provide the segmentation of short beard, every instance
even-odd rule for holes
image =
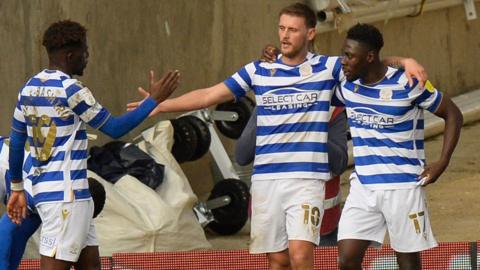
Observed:
[[[291,51],[288,53],[286,53],[282,51],[282,55],[288,58],[293,58],[300,54],[302,51],[302,49],[298,49],[296,50]]]

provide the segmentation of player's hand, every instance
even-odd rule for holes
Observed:
[[[24,191],[12,191],[7,206],[7,213],[9,218],[16,224],[21,224],[22,220],[26,218],[27,214],[27,206],[26,199]]]
[[[138,87],[137,90],[143,98],[142,100],[128,103],[127,106],[127,111],[131,111],[136,109],[142,102],[150,96],[150,93],[149,93],[141,87]]]
[[[171,71],[165,74],[160,80],[155,82],[154,75],[153,71],[150,71],[150,89],[154,89],[156,87],[162,86],[161,83],[166,86],[169,92],[165,93],[162,101],[166,99],[175,89],[178,85],[179,74],[178,71]],[[141,87],[136,88],[140,94],[143,98],[142,100],[128,103],[127,106],[127,111],[131,111],[136,109],[146,98],[150,97],[150,93]],[[154,109],[149,116],[155,115],[157,110]],[[169,74],[171,78],[167,78]],[[171,76],[175,74],[177,76]],[[158,83],[158,86],[154,84]],[[157,103],[161,103],[159,102],[157,99]],[[166,81],[168,79],[171,81]],[[153,96],[151,97],[156,99]]]
[[[150,71],[150,79],[149,92],[152,98],[159,104],[170,96],[177,87],[179,83],[180,73],[179,75],[178,69],[174,71],[170,71],[164,74],[160,80],[155,80],[155,76],[153,71]]]
[[[405,70],[405,73],[407,77],[409,85],[413,87],[413,77],[415,77],[419,82],[422,89],[424,88],[425,84],[428,79],[428,75],[425,70],[423,66],[418,63],[415,59],[411,58],[406,58],[402,60],[402,64]]]
[[[260,59],[261,60],[259,61],[272,63],[276,61],[277,56],[280,52],[280,50],[273,45],[269,45],[271,44],[267,45],[266,45],[262,52],[262,54]]]
[[[424,171],[422,173],[419,178],[422,182],[423,183],[419,183],[423,186],[426,186],[433,183],[437,181],[437,180],[443,172],[444,172],[448,165],[448,162],[442,161],[437,161],[425,167]]]

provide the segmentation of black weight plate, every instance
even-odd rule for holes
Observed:
[[[193,155],[195,150],[197,146],[197,138],[194,127],[187,121],[183,119],[175,119],[170,121],[172,125],[174,130],[174,143],[172,147],[172,151],[171,151],[177,162],[182,163],[190,160]]]
[[[227,205],[223,207],[212,209],[212,212],[215,220],[211,222],[206,226],[216,233],[223,235],[230,235],[236,233],[242,229],[248,218],[248,211],[250,198],[249,187],[243,182],[236,179],[226,179],[217,183],[214,187],[208,199],[212,199],[227,195],[231,198],[231,202]]]
[[[206,123],[199,118],[195,116],[191,115],[187,115],[179,118],[180,119],[184,119],[190,123],[193,127],[195,131],[197,138],[197,146],[194,151],[193,156],[188,161],[194,161],[200,158],[209,151],[210,146],[211,142],[211,137],[210,132]]]
[[[249,97],[245,96],[240,98],[235,102],[233,101],[225,103],[219,104],[216,108],[217,111],[230,111],[238,113],[238,119],[235,121],[215,121],[216,126],[221,133],[227,137],[234,139],[238,139],[239,138],[249,119],[255,106],[255,104]]]

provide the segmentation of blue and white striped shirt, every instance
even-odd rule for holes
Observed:
[[[309,53],[304,63],[294,66],[290,66],[282,63],[280,56],[275,63],[269,63],[256,61],[248,64],[224,82],[237,98],[243,96],[250,90],[254,90],[257,107],[256,149],[252,181],[259,180],[270,180],[292,178],[298,178],[327,180],[332,177],[328,167],[327,138],[330,102],[334,87],[337,83],[341,68],[339,58],[317,55]]]
[[[84,86],[81,82],[58,70],[44,70],[30,79],[20,92],[11,128],[18,132],[27,133],[32,159],[32,173],[26,178],[26,186],[31,182],[33,199],[36,205],[43,203],[64,201],[69,202],[75,200],[85,200],[90,198],[87,177],[87,142],[86,123],[95,128],[100,128],[106,121],[111,114],[97,102],[88,88]]]
[[[344,81],[336,92],[336,98],[345,104],[352,137],[355,169],[361,183],[371,189],[403,189],[415,187],[419,176],[425,167],[424,140],[424,109],[435,112],[441,102],[442,94],[427,81],[425,89],[421,89],[417,81],[413,87],[409,86],[404,71],[389,67],[383,80],[375,85],[363,85],[359,79],[353,82]]]

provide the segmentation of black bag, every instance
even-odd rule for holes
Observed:
[[[155,189],[163,182],[164,174],[164,165],[156,163],[151,157],[136,146],[132,144],[127,145],[125,142],[118,141],[114,141],[108,143],[101,147],[92,147],[89,152],[90,156],[88,159],[87,164],[88,169],[96,173],[106,180],[112,183],[116,183],[121,177],[127,174],[137,178],[141,182],[153,189]]]

